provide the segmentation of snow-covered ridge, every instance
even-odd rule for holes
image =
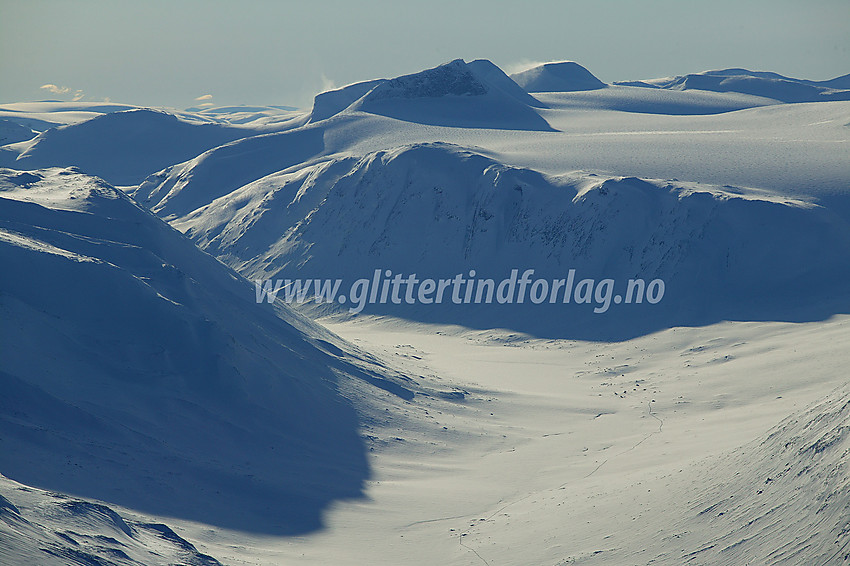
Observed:
[[[256,132],[222,125],[190,121],[172,114],[156,110],[135,109],[104,114],[83,122],[49,129],[32,139],[14,160],[5,164],[20,169],[36,169],[49,166],[77,166],[91,174],[99,176],[115,184],[126,185],[138,183],[147,176],[167,166],[194,157],[203,151]]]
[[[792,103],[844,100],[850,100],[850,74],[824,81],[816,81],[792,78],[771,72],[751,71],[746,69],[734,68],[733,69],[713,70],[672,77],[639,81],[619,81],[614,84],[621,85],[676,90],[688,90],[695,89],[719,92],[734,92],[778,100],[782,102]]]
[[[502,278],[514,268],[534,268],[537,277],[562,278],[569,268],[593,278],[663,278],[670,293],[664,306],[612,313],[627,334],[656,317],[654,324],[695,324],[724,317],[747,319],[798,316],[798,308],[821,305],[804,316],[824,316],[822,302],[842,288],[841,279],[850,269],[844,250],[850,245],[850,226],[838,216],[810,202],[750,189],[580,174],[551,177],[529,169],[510,167],[477,152],[449,144],[425,143],[380,151],[358,158],[330,159],[299,169],[273,174],[235,190],[172,223],[205,249],[249,277],[345,278],[350,281],[368,276],[374,268],[433,277],[448,277],[474,269],[482,276]],[[532,310],[510,313],[491,307],[472,316],[461,307],[448,320],[475,325],[492,324],[548,333]],[[581,311],[571,310],[570,317],[598,328],[608,327],[601,319],[589,324]],[[395,313],[426,318],[439,309]],[[568,334],[579,330],[549,315]]]
[[[377,100],[389,98],[433,98],[451,95],[456,96],[478,96],[486,94],[489,90],[482,81],[477,78],[462,60],[455,60],[449,63],[413,74],[403,76],[385,81],[372,91],[370,98]]]

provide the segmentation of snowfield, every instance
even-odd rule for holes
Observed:
[[[846,76],[818,82],[737,68],[607,85],[576,62],[549,63],[509,76],[487,60],[454,61],[402,77],[373,79],[318,94],[308,111],[279,106],[161,110],[114,104],[44,102],[0,104],[0,507],[0,564],[340,564],[833,565],[850,560],[848,464],[850,333],[850,85]],[[611,304],[600,314],[597,303],[373,304],[351,316],[348,303],[258,304],[254,279],[367,279],[375,270],[436,279],[471,273],[496,280],[527,269],[550,283],[572,271],[596,281],[662,280],[666,291],[658,303]]]

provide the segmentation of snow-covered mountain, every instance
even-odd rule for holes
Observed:
[[[704,323],[724,318],[808,318],[829,312],[830,299],[841,291],[850,267],[845,251],[850,245],[850,226],[845,219],[813,203],[756,190],[581,174],[548,177],[534,170],[509,166],[476,152],[449,144],[412,144],[356,157],[322,160],[316,164],[272,174],[241,187],[172,222],[200,246],[250,278],[342,278],[350,284],[379,270],[437,278],[476,270],[478,278],[506,279],[513,269],[535,269],[534,278],[556,279],[575,269],[579,277],[625,281],[631,278],[662,279],[667,284],[664,305],[632,305],[611,309],[606,317],[590,313],[595,305],[518,305],[368,306],[367,312],[389,313],[418,319],[450,321],[477,327],[508,326],[536,333],[603,338],[619,337],[661,326]],[[154,211],[171,212],[167,200],[153,204]],[[156,184],[150,178],[139,191]]]
[[[660,112],[680,113],[689,103],[705,114],[744,105],[775,104],[775,100],[746,95],[702,92],[698,97],[678,91],[617,86],[591,91],[540,95],[550,108],[531,98],[488,61],[456,62],[392,80],[368,81],[317,95],[309,125],[234,142],[152,175],[130,194],[247,278],[342,278],[346,286],[378,269],[442,279],[475,270],[478,278],[502,279],[514,270],[534,269],[534,277],[555,280],[575,269],[578,276],[597,280],[662,279],[667,286],[663,305],[627,305],[598,317],[591,306],[555,305],[541,318],[530,304],[506,306],[369,306],[366,311],[485,328],[505,326],[538,334],[609,339],[679,324],[694,325],[724,319],[815,320],[841,310],[842,279],[850,267],[844,251],[850,241],[846,196],[834,190],[808,191],[806,186],[778,187],[767,181],[779,170],[764,166],[765,154],[754,151],[751,137],[744,141],[754,158],[738,169],[756,168],[758,185],[731,182],[699,183],[629,174],[629,167],[607,165],[641,141],[645,119],[621,131],[599,132],[599,124],[582,122],[582,97],[595,101],[598,120],[625,121],[618,107],[627,99]],[[440,130],[431,129],[431,103],[446,111],[487,93],[550,119],[561,131],[505,130],[501,139],[486,128],[462,128],[448,119]],[[709,152],[716,144],[705,133],[706,122],[694,120],[646,141],[668,141],[672,134]],[[577,173],[563,155],[582,151],[599,169]],[[735,137],[743,121],[730,118],[715,131]],[[790,120],[825,124],[835,121],[799,117],[782,105]],[[394,116],[377,108],[386,103],[413,113]],[[758,128],[777,119],[766,111],[755,116]],[[539,71],[573,73],[572,65]],[[582,149],[609,140],[599,153]],[[487,112],[488,102],[481,98],[480,111]],[[624,91],[641,93],[639,102]]]
[[[511,75],[511,79],[528,92],[566,92],[592,90],[603,88],[607,85],[593,75],[590,71],[576,62],[567,61],[545,63]]]
[[[162,111],[137,109],[104,114],[83,122],[49,129],[32,139],[13,161],[7,159],[4,165],[25,170],[56,166],[75,166],[89,174],[96,175],[114,184],[123,185],[137,184],[147,176],[176,162],[185,161],[211,148],[257,132],[217,124],[193,122]]]
[[[325,153],[324,128],[320,125],[311,125],[297,129],[247,138],[209,150],[190,160],[167,168],[151,176],[131,191],[135,199],[164,218],[180,217],[259,178],[312,160]]]
[[[751,71],[746,69],[732,68],[733,69],[714,70],[665,78],[640,81],[621,81],[614,84],[625,86],[634,86],[674,90],[690,90],[694,89],[719,92],[734,92],[772,99],[787,103],[815,102],[822,101],[850,100],[850,74],[824,81],[819,81],[791,78],[772,72]]]
[[[0,334],[0,469],[5,476],[28,485],[100,500],[146,512],[256,532],[293,533],[319,528],[324,507],[337,498],[358,497],[369,470],[354,408],[339,391],[341,379],[348,390],[377,387],[408,398],[413,394],[375,371],[340,339],[287,309],[256,304],[254,287],[111,186],[70,169],[0,172]]]
[[[458,59],[434,68],[388,80],[380,79],[353,84],[339,89],[319,94],[315,99],[311,117],[312,121],[324,120],[344,110],[366,112],[415,123],[453,127],[532,130],[551,131],[551,126],[533,109],[544,106],[515,83],[499,68],[488,60],[476,60],[468,63]]]

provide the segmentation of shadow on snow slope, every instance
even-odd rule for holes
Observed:
[[[38,487],[104,501],[157,515],[178,517],[244,531],[275,534],[298,534],[321,528],[321,512],[335,499],[358,497],[369,470],[353,406],[337,392],[339,379],[365,381],[409,398],[412,392],[358,365],[338,338],[289,310],[257,305],[249,284],[111,186],[68,169],[30,172],[0,171],[0,445],[0,471],[9,478]]]

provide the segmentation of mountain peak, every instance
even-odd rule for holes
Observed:
[[[509,76],[512,80],[529,92],[563,92],[593,90],[603,88],[607,85],[593,75],[588,69],[573,61],[561,61],[545,63]]]
[[[315,122],[335,115],[347,109],[385,116],[405,121],[439,126],[531,130],[551,130],[550,126],[533,108],[546,107],[512,81],[499,67],[486,60],[478,60],[467,63],[460,58],[436,67],[390,79],[381,79],[354,84],[332,91],[321,93],[315,97],[311,121]]]
[[[456,59],[447,63],[415,73],[398,77],[384,82],[374,89],[370,96],[374,100],[390,98],[434,98],[452,95],[457,96],[478,96],[486,94],[489,90],[485,84],[477,78],[462,59]]]

